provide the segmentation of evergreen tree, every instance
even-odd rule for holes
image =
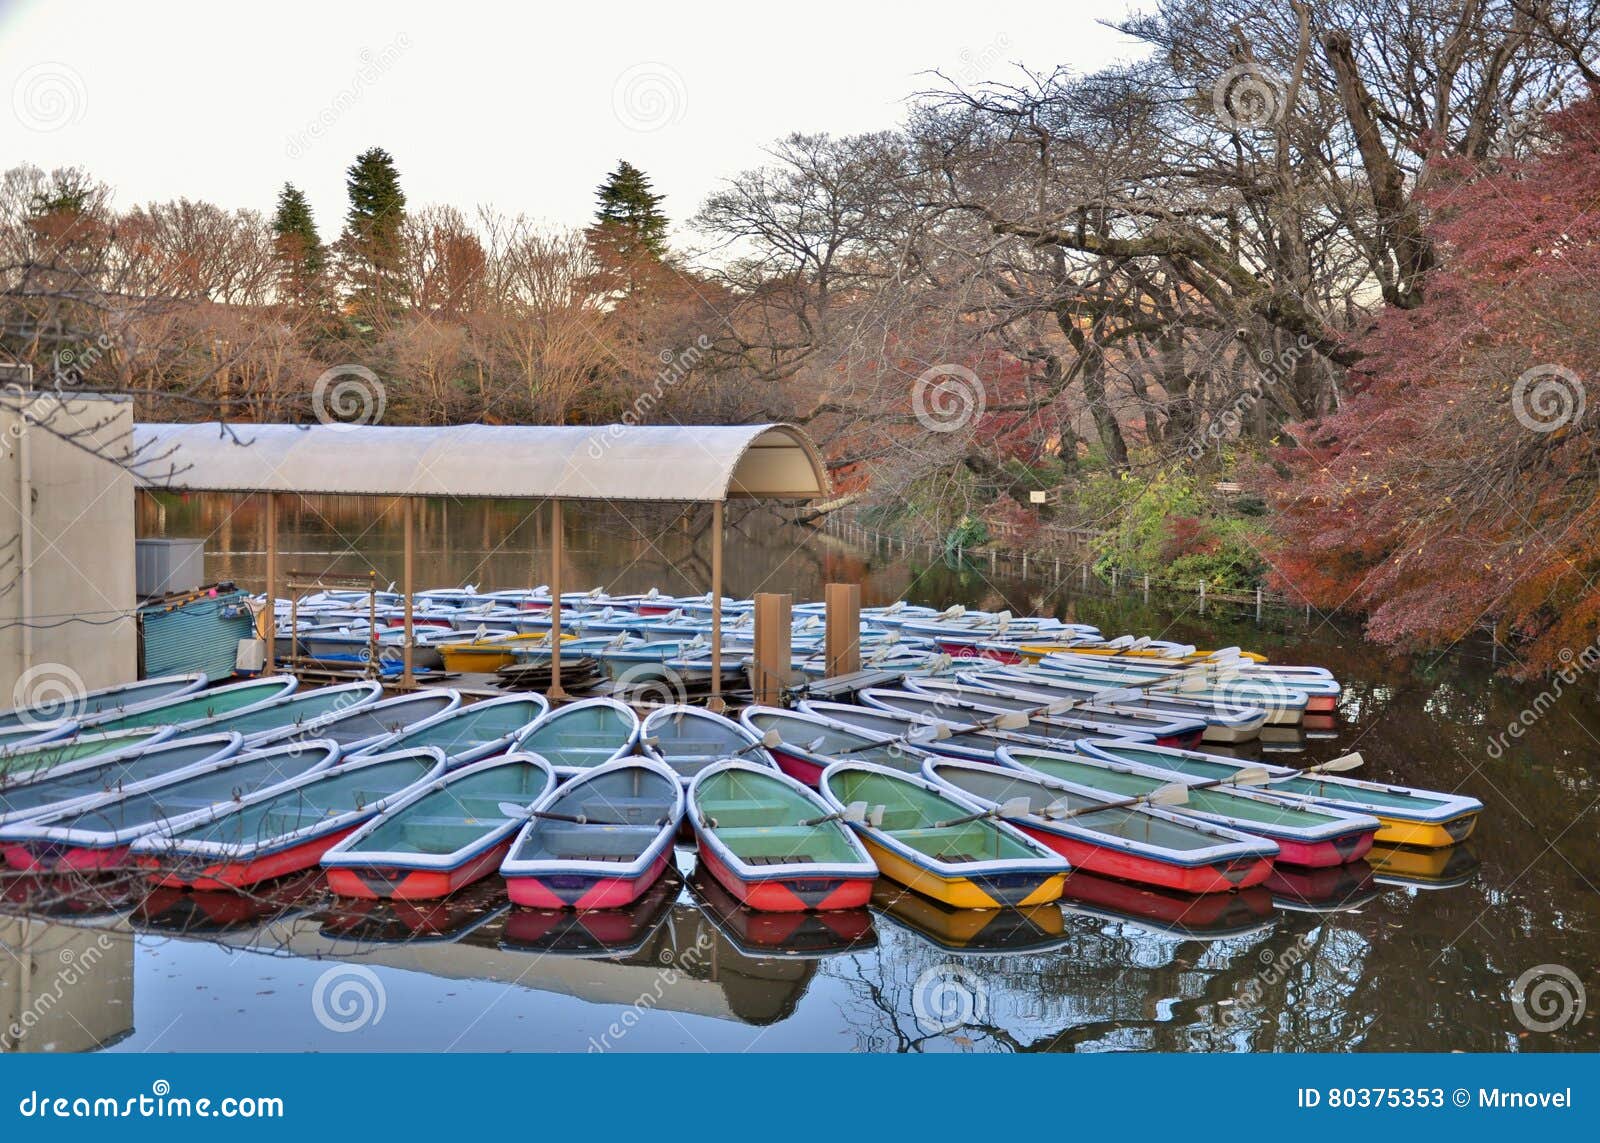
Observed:
[[[374,147],[360,154],[347,172],[347,191],[349,202],[341,246],[354,309],[370,321],[397,308],[401,302],[397,279],[401,255],[401,234],[406,202],[393,157],[382,148]]]
[[[310,205],[304,193],[287,181],[280,192],[272,222],[276,252],[286,294],[298,301],[307,301],[316,295],[326,263],[326,254],[319,237]]]
[[[597,191],[598,207],[594,222],[587,231],[591,250],[605,272],[630,283],[636,281],[636,270],[645,262],[658,262],[666,255],[668,219],[659,207],[665,196],[654,193],[648,175],[623,159]]]

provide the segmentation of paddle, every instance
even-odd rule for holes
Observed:
[[[1065,808],[1068,804],[1066,799],[1061,799],[1045,807],[1040,816],[1058,821],[1101,811],[1136,807],[1141,805],[1174,806],[1186,804],[1191,787],[1180,782],[1164,785],[1140,797],[1112,801],[1083,807],[1074,810]]]
[[[991,808],[953,819],[935,822],[933,828],[944,828],[964,824],[986,818],[1027,816],[1031,811],[1031,805],[1027,796],[1019,796]]]
[[[628,823],[597,820],[581,815],[568,815],[544,811],[535,811],[528,807],[519,806],[513,803],[501,802],[497,807],[503,815],[509,818],[553,820],[582,825],[622,826]]]
[[[867,802],[852,802],[845,809],[816,818],[803,820],[797,824],[803,827],[810,827],[817,826],[834,821],[841,821],[857,824],[864,823],[867,819]]]
[[[758,740],[733,753],[730,757],[739,757],[754,750],[775,747],[782,744],[782,738],[777,730],[769,730]]]

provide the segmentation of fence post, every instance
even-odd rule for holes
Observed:
[[[1204,615],[1206,594],[1205,589],[1205,580],[1199,581],[1199,610],[1200,614]]]
[[[1053,576],[1055,580],[1059,581],[1060,577],[1060,560],[1057,556],[1054,561],[1054,567]]]
[[[1261,586],[1258,584],[1255,589],[1256,601],[1256,620],[1259,624],[1262,618],[1263,595]]]
[[[1148,603],[1149,599],[1150,578],[1148,572],[1143,575],[1143,598],[1145,603]]]
[[[1024,551],[1022,558],[1021,574],[1023,578],[1026,578],[1028,574],[1028,554]]]

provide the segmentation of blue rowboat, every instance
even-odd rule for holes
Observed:
[[[95,690],[79,695],[64,696],[60,702],[48,704],[44,707],[18,707],[0,712],[0,730],[26,725],[88,719],[99,715],[115,713],[151,701],[182,696],[199,690],[206,685],[207,677],[203,672],[156,677]]]
[[[438,747],[445,755],[448,768],[452,769],[510,750],[515,739],[550,711],[548,702],[542,695],[523,693],[483,700],[432,717],[366,747],[361,753],[379,753],[423,746]]]
[[[452,689],[426,689],[388,699],[365,703],[297,721],[288,727],[257,731],[247,738],[247,749],[278,742],[325,738],[338,742],[345,753],[355,753],[410,729],[429,718],[451,713],[461,705],[461,695]]]
[[[235,755],[243,744],[241,736],[234,734],[200,736],[155,744],[143,742],[113,754],[91,756],[60,764],[13,783],[0,783],[0,825],[50,813],[115,792],[133,793],[178,774]]]
[[[610,698],[594,698],[573,703],[551,711],[521,734],[514,743],[514,750],[535,753],[549,761],[559,776],[565,778],[634,753],[641,733],[640,720],[631,707]]]
[[[641,742],[645,755],[663,763],[679,775],[685,785],[712,763],[729,758],[741,759],[775,770],[778,766],[758,736],[741,724],[704,708],[685,705],[672,705],[654,709],[643,722]]]

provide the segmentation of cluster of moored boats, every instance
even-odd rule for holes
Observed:
[[[800,700],[795,707],[745,706],[734,718],[686,704],[640,710],[609,696],[553,707],[539,694],[511,694],[468,703],[452,688],[426,688],[386,698],[375,680],[303,689],[288,675],[208,686],[202,675],[153,679],[85,696],[69,720],[24,710],[0,712],[0,849],[9,868],[36,872],[138,870],[163,887],[239,890],[320,866],[332,891],[351,898],[435,899],[496,875],[515,904],[544,909],[624,908],[650,890],[672,862],[675,845],[693,844],[698,865],[745,907],[779,912],[860,907],[881,877],[958,909],[1037,905],[1058,898],[1069,869],[1195,895],[1259,885],[1280,865],[1319,871],[1360,860],[1373,845],[1445,848],[1466,838],[1483,806],[1472,798],[1353,778],[1358,754],[1299,770],[1203,752],[1205,742],[1234,743],[1338,700],[1338,682],[1317,668],[1275,666],[1239,651],[1205,652],[1150,640],[1106,640],[1079,625],[895,606],[865,612],[862,625],[929,643],[893,687],[865,687],[852,703]],[[514,601],[457,592],[461,610],[536,616],[537,595],[517,593]],[[657,607],[668,624],[692,614],[689,601],[634,597],[630,614]],[[613,616],[624,601],[586,599]],[[444,593],[422,593],[431,608],[445,609]]]

